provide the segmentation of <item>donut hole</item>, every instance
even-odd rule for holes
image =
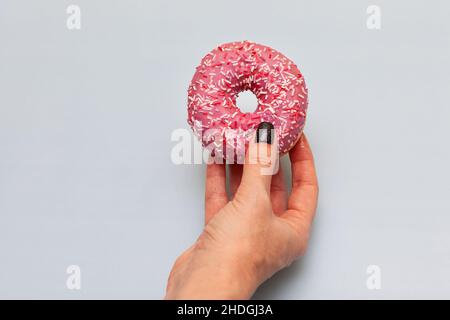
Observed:
[[[255,112],[258,106],[258,100],[255,94],[249,90],[245,90],[247,91],[240,92],[237,96],[236,101],[236,105],[240,110],[241,112],[246,113],[250,113]]]

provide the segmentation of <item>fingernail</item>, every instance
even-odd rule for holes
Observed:
[[[256,137],[256,142],[259,143],[264,143],[271,144],[273,139],[274,129],[273,131],[274,127],[270,122],[262,122],[258,125]]]

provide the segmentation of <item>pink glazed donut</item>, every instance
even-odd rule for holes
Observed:
[[[277,135],[279,151],[281,154],[288,152],[298,140],[304,127],[308,102],[308,93],[303,76],[295,64],[281,53],[269,47],[247,41],[222,44],[206,55],[198,66],[188,89],[188,122],[195,134],[202,142],[203,146],[210,148],[213,155],[219,155],[228,159],[229,150],[233,151],[233,158],[245,156],[245,148],[252,133],[262,121],[273,123]],[[258,99],[258,106],[254,112],[244,113],[236,105],[236,99],[239,93],[248,90],[252,91]]]

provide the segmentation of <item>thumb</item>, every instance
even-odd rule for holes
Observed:
[[[279,162],[278,159],[278,146],[274,126],[268,122],[261,122],[250,141],[245,160],[241,185],[244,190],[240,190],[243,192],[246,190],[253,193],[262,190],[268,194],[270,194],[270,188],[272,176],[278,171]]]

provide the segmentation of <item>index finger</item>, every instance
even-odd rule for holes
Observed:
[[[318,193],[318,184],[313,156],[309,143],[304,134],[295,146],[290,152],[291,167],[292,173],[292,191],[288,201],[288,209],[283,216],[287,219],[291,221],[298,232],[303,232],[308,231],[314,217],[317,205]]]
[[[205,197],[205,224],[207,224],[217,212],[227,204],[228,200],[226,189],[226,169],[225,164],[219,164],[213,163],[207,165],[206,174]]]

